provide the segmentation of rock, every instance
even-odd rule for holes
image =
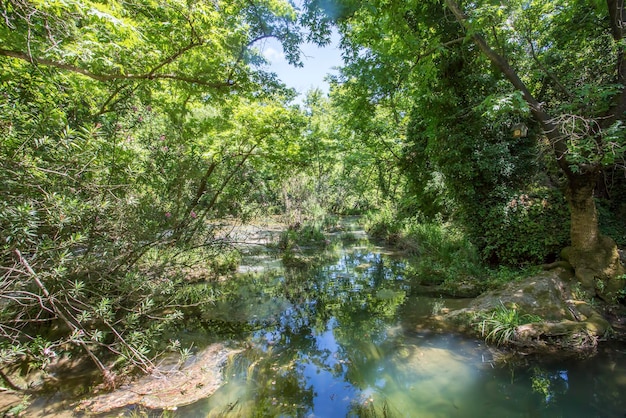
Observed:
[[[571,298],[568,283],[563,280],[555,270],[541,272],[535,276],[519,281],[509,283],[503,288],[484,293],[474,300],[468,309],[486,312],[494,309],[503,304],[508,307],[515,306],[524,314],[536,315],[545,320],[575,319],[569,309],[565,301]]]
[[[573,300],[570,288],[571,271],[563,266],[554,266],[554,268],[520,281],[512,282],[500,289],[487,292],[478,297],[466,308],[450,312],[443,316],[444,320],[468,328],[468,323],[478,317],[484,317],[497,308],[503,306],[510,309],[516,309],[520,315],[531,315],[540,317],[542,321],[521,325],[516,328],[512,343],[525,349],[525,353],[544,351],[548,349],[562,349],[574,351],[583,351],[595,346],[597,338],[605,335],[610,328],[609,322],[586,302]]]
[[[81,402],[78,409],[98,414],[105,413],[130,405],[137,405],[152,409],[166,410],[193,403],[214,393],[223,383],[222,367],[230,357],[241,350],[227,348],[222,344],[213,344],[197,355],[195,361],[180,370],[159,370],[151,375],[142,377],[133,383],[111,392]]]

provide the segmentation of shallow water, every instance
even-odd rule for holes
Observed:
[[[372,246],[339,245],[325,266],[304,272],[276,269],[276,263],[270,259],[260,270],[256,254],[255,269],[244,267],[236,292],[217,305],[220,321],[246,323],[248,331],[236,335],[250,347],[225,367],[227,383],[210,398],[176,410],[176,415],[184,417],[496,417],[623,417],[626,410],[626,347],[613,347],[590,360],[543,363],[535,359],[530,367],[496,366],[491,362],[491,354],[482,341],[430,330],[424,325],[432,314],[443,309],[461,307],[466,301],[413,295],[411,280],[404,276],[405,260]]]
[[[216,341],[229,341],[236,347],[249,347],[224,366],[226,384],[210,397],[172,412],[152,411],[148,416],[203,417],[461,417],[626,417],[626,346],[604,346],[598,356],[585,360],[565,360],[545,362],[535,358],[525,366],[493,365],[491,353],[481,340],[469,338],[436,329],[430,320],[437,312],[464,307],[466,300],[428,297],[417,293],[404,258],[361,240],[338,240],[327,250],[322,266],[304,271],[283,268],[277,256],[259,246],[244,248],[244,262],[236,279],[213,284],[219,297],[215,304],[205,306],[176,337],[186,347],[201,349],[203,345]],[[69,381],[64,391],[36,401],[32,416],[49,416],[67,402]],[[129,409],[110,415],[146,416],[145,412]]]

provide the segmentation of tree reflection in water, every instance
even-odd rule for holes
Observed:
[[[572,376],[562,364],[534,370],[512,370],[492,367],[488,352],[482,342],[447,334],[415,331],[432,311],[434,303],[448,304],[454,301],[416,296],[411,293],[411,281],[403,276],[407,261],[366,247],[338,248],[326,256],[327,262],[323,266],[306,270],[276,270],[242,275],[232,282],[215,284],[222,296],[214,306],[203,307],[197,314],[197,321],[189,324],[189,335],[220,329],[219,339],[229,338],[248,347],[224,368],[228,382],[209,399],[179,410],[181,416],[336,417],[405,416],[436,417],[483,417],[486,410],[499,416],[552,416],[567,404],[574,404],[576,413],[595,411],[589,396],[574,400],[569,397]],[[603,405],[604,410],[614,411],[624,407],[624,400],[612,398],[612,405]],[[626,362],[622,356],[619,364],[625,374]],[[595,385],[598,390],[605,388],[604,383]],[[581,406],[581,399],[586,399],[588,404]]]

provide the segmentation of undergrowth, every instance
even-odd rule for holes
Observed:
[[[461,229],[450,223],[438,222],[421,222],[416,218],[397,219],[392,209],[384,209],[378,212],[368,214],[365,218],[366,229],[371,237],[405,252],[413,259],[407,268],[408,274],[416,278],[420,283],[428,285],[441,285],[452,289],[460,283],[472,284],[480,291],[492,289],[535,273],[539,267],[531,266],[520,268],[502,266],[494,267],[487,265],[482,259],[479,251],[470,241]]]
[[[521,314],[515,305],[508,307],[501,302],[500,305],[488,313],[479,313],[475,326],[487,343],[494,343],[498,346],[510,344],[516,339],[517,328],[521,325],[542,321],[538,315]]]

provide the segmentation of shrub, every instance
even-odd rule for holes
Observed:
[[[375,239],[384,240],[392,244],[395,243],[397,238],[404,226],[404,221],[398,219],[396,211],[388,204],[377,211],[373,212],[368,212],[365,217],[365,228],[369,236]]]
[[[484,216],[479,216],[480,224],[474,225],[474,234],[479,233],[474,239],[480,247],[483,258],[493,264],[501,264],[517,266],[543,263],[548,260],[556,258],[561,249],[568,245],[569,239],[569,229],[570,218],[564,197],[557,191],[546,189],[529,195],[525,194],[519,194],[513,195],[505,202],[488,206],[484,212]]]

